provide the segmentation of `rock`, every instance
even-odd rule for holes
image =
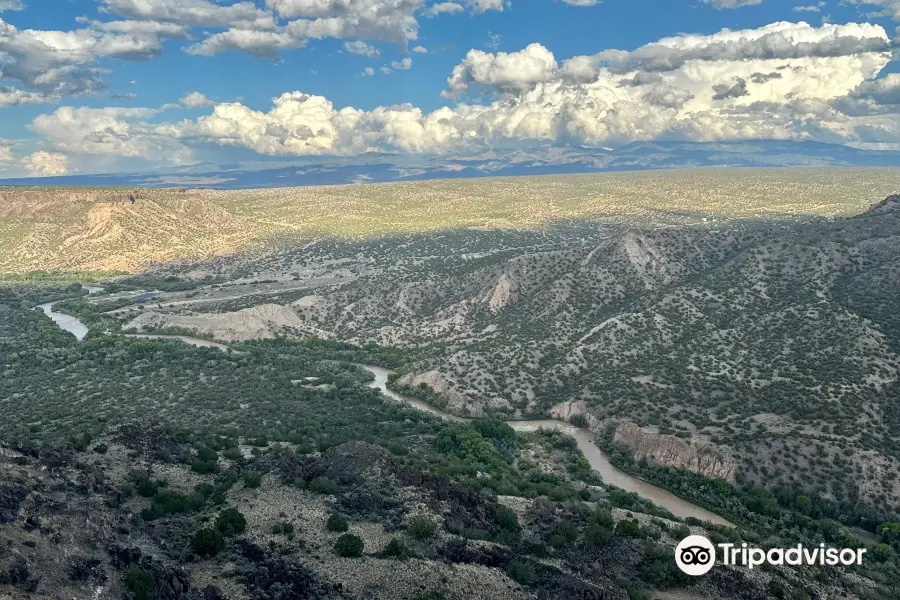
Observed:
[[[616,428],[613,440],[631,450],[634,460],[638,461],[643,459],[658,465],[687,470],[711,478],[721,478],[733,482],[735,467],[734,461],[724,456],[712,445],[699,442],[688,443],[674,436],[648,433],[632,422],[622,422]]]

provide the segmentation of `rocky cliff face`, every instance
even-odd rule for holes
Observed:
[[[633,423],[625,422],[617,425],[614,437],[614,441],[630,449],[635,460],[646,459],[648,462],[662,466],[683,469],[711,478],[720,478],[733,481],[735,466],[734,461],[723,455],[711,445],[696,442],[690,443],[670,435],[653,434],[645,431]]]
[[[452,414],[467,417],[478,418],[484,416],[486,408],[504,411],[512,407],[502,398],[486,399],[479,395],[468,394],[458,381],[450,379],[436,369],[422,373],[410,373],[400,378],[397,383],[414,388],[424,383],[434,392],[444,396],[447,400],[446,411]]]
[[[578,401],[570,401],[557,404],[551,408],[551,416],[556,419],[569,422],[577,415],[582,415],[588,427],[592,429],[599,427],[602,422],[589,412],[587,404],[583,399]]]

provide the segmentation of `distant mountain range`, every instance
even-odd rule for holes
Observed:
[[[186,166],[134,173],[92,174],[32,178],[0,179],[0,185],[117,186],[231,189],[407,181],[435,179],[538,175],[713,167],[900,167],[900,151],[877,151],[811,141],[747,141],[703,143],[679,142],[636,142],[617,148],[549,147],[508,152],[489,151],[477,154],[435,157],[379,153],[372,153],[351,157],[310,157],[279,161],[260,161],[226,164],[207,162]]]

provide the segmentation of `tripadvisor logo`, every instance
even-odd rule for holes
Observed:
[[[826,548],[824,543],[812,548],[805,547],[801,544],[790,548],[774,548],[766,550],[743,543],[739,546],[732,543],[722,543],[715,546],[705,536],[691,535],[680,542],[675,549],[675,558],[677,566],[685,573],[692,576],[705,575],[716,564],[717,550],[722,564],[726,566],[745,566],[751,569],[766,564],[776,566],[788,565],[795,566],[804,565],[837,566],[861,565],[867,549],[850,549]]]

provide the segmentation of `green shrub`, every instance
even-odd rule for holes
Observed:
[[[533,583],[536,577],[535,568],[531,562],[524,560],[513,560],[507,565],[506,570],[508,574],[512,579],[521,584],[526,585]]]
[[[191,463],[191,470],[199,474],[210,474],[217,473],[219,469],[217,460],[205,461],[195,458]]]
[[[394,536],[386,546],[382,552],[382,557],[389,558],[396,558],[400,560],[404,560],[409,557],[409,552],[402,540]]]
[[[225,541],[223,535],[216,529],[209,527],[205,527],[196,532],[191,541],[191,549],[193,553],[203,557],[211,557],[216,555],[225,548]]]
[[[131,473],[135,488],[138,494],[144,497],[151,498],[155,496],[159,489],[158,483],[152,480],[147,472],[136,472]]]
[[[233,536],[242,533],[246,530],[246,520],[243,514],[233,507],[229,507],[222,510],[216,518],[216,528],[225,536]]]
[[[517,532],[519,529],[518,517],[514,510],[502,504],[497,504],[494,509],[494,521],[504,530],[512,532]]]
[[[364,548],[363,541],[358,536],[350,534],[344,534],[339,537],[334,548],[336,555],[343,557],[358,557],[362,556]]]
[[[617,523],[615,530],[616,535],[624,537],[642,537],[641,529],[638,520],[622,520]]]
[[[278,535],[283,535],[290,536],[295,532],[295,527],[292,523],[286,522],[279,522],[274,525],[272,529],[272,533]]]
[[[250,488],[259,488],[261,484],[262,476],[260,472],[254,470],[244,473],[243,479],[245,487]]]
[[[127,570],[124,580],[126,586],[131,593],[133,600],[153,600],[156,596],[156,578],[152,571],[142,568],[133,563]]]
[[[326,523],[326,527],[329,531],[342,533],[348,531],[349,527],[347,520],[341,515],[337,513],[333,513],[328,519]]]
[[[86,432],[82,434],[71,438],[70,441],[74,449],[79,452],[84,452],[92,441],[92,436]]]
[[[612,537],[612,530],[597,523],[593,523],[585,529],[584,538],[586,543],[595,547],[602,547],[606,545]]]
[[[309,485],[309,490],[318,493],[328,495],[336,493],[338,487],[335,481],[327,477],[317,477],[312,480]]]
[[[417,516],[410,519],[409,525],[406,532],[418,539],[426,539],[434,536],[437,530],[437,523],[429,517],[423,516]]]

